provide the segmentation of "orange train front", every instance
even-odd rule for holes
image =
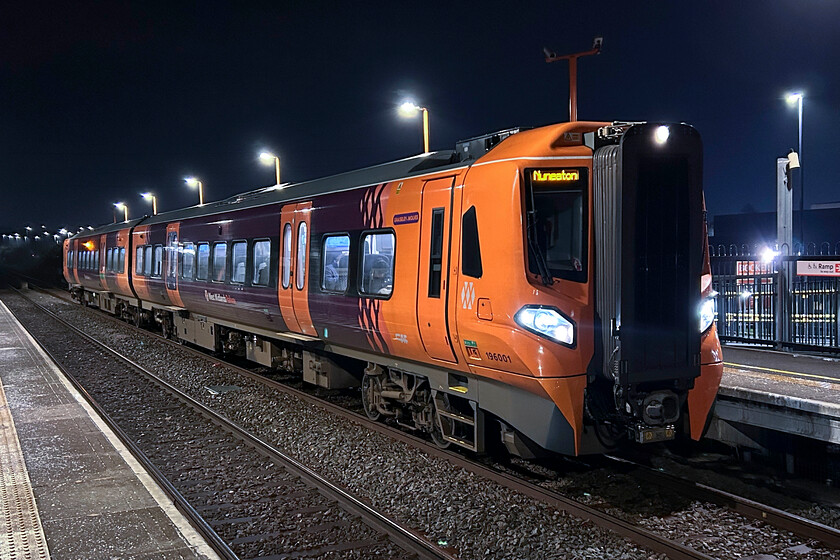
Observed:
[[[86,301],[123,300],[106,308],[159,322],[164,332],[203,347],[244,356],[265,365],[300,371],[306,381],[328,387],[360,385],[366,412],[429,434],[440,445],[456,444],[479,452],[496,441],[525,458],[547,450],[571,455],[602,452],[628,440],[642,443],[672,439],[683,433],[699,440],[707,423],[721,377],[722,363],[714,322],[702,189],[702,147],[698,133],[688,125],[574,122],[523,131],[512,130],[460,142],[455,151],[438,152],[323,179],[244,193],[228,200],[154,216],[128,225],[129,259],[154,259],[154,267],[127,262],[131,291],[104,292]],[[72,286],[77,281],[70,242],[65,251],[65,275]]]

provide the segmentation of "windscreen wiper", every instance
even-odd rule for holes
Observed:
[[[536,240],[536,221],[535,212],[532,210],[528,212],[528,230],[527,237],[529,248],[534,255],[535,260],[542,282],[546,287],[552,285],[554,281],[550,273],[545,257]],[[533,206],[533,196],[532,198],[532,208]]]

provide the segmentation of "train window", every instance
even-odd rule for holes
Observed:
[[[258,240],[254,242],[252,251],[253,255],[253,275],[252,284],[258,286],[268,286],[270,281],[270,268],[269,270],[270,260],[271,244],[270,240]]]
[[[97,249],[94,254],[94,270],[98,271],[99,270],[100,258],[100,253]]]
[[[305,283],[305,275],[307,239],[307,226],[306,222],[301,222],[299,226],[297,247],[296,278],[296,286],[298,290],[302,290]]]
[[[192,243],[185,243],[181,253],[181,257],[182,261],[181,266],[181,277],[187,279],[192,279],[193,277],[195,265],[195,245]]]
[[[110,273],[113,269],[113,248],[109,248],[106,252],[106,271]]]
[[[125,271],[126,250],[124,247],[120,247],[119,252],[118,263],[117,268],[117,272],[121,274]]]
[[[242,241],[240,242],[234,242],[231,247],[231,282],[236,283],[245,283],[246,271],[247,243],[248,242]]]
[[[462,274],[476,278],[481,278],[483,272],[475,206],[471,206],[462,217]]]
[[[152,254],[153,248],[151,245],[145,245],[144,248],[144,276],[151,276],[153,269],[153,258]]]
[[[196,278],[200,280],[209,280],[209,254],[210,252],[208,243],[198,243],[197,264],[197,271]]]
[[[226,278],[226,264],[227,246],[226,242],[213,243],[212,273],[213,272],[212,280],[216,282],[224,282]]]
[[[135,261],[135,275],[142,275],[144,266],[143,259],[143,247],[141,246],[136,248]]]
[[[291,229],[291,224],[287,223],[284,228],[283,239],[282,275],[282,286],[284,289],[289,288],[290,284],[291,268],[291,252],[292,248]]]
[[[395,238],[394,233],[389,231],[364,234],[362,241],[362,245],[364,249],[361,272],[360,293],[368,295],[390,296],[393,290],[394,253]]]
[[[332,292],[346,292],[348,281],[348,272],[350,239],[349,235],[332,235],[324,238],[322,254],[322,279],[321,286],[322,290]]]
[[[73,251],[68,249],[67,254],[67,268],[72,270],[73,266]]]
[[[428,292],[428,297],[440,298],[441,290],[442,260],[443,234],[445,208],[436,208],[432,210],[429,275]]]
[[[154,248],[153,267],[153,271],[152,275],[156,277],[160,277],[162,272],[163,249],[162,245],[155,245]]]

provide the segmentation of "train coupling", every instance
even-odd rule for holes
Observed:
[[[676,437],[676,429],[674,425],[658,426],[649,426],[642,423],[637,423],[628,430],[631,439],[638,443],[651,443],[672,440]]]

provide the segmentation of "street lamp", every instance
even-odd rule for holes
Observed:
[[[272,153],[268,152],[263,152],[259,154],[259,158],[262,163],[269,165],[273,162],[275,166],[276,185],[280,185],[280,161],[278,157]]]
[[[124,202],[119,202],[114,204],[115,208],[119,210],[123,210],[124,212],[124,217],[126,222],[128,222],[128,211],[127,206]]]
[[[201,181],[194,177],[188,177],[184,179],[188,186],[193,187],[197,187],[199,192],[200,205],[204,205],[203,198],[203,185]]]
[[[142,193],[141,195],[146,201],[150,200],[152,201],[153,209],[153,215],[157,215],[156,196],[151,193]]]
[[[804,169],[802,165],[803,124],[803,104],[804,94],[800,92],[792,92],[787,94],[786,99],[789,106],[798,105],[798,154],[800,169],[799,178],[800,176],[800,240],[803,247],[805,243],[804,236]]]
[[[410,101],[407,101],[400,105],[399,110],[400,115],[406,118],[411,118],[415,116],[419,110],[422,112],[423,118],[424,149],[424,153],[429,153],[429,123],[428,108],[421,107]]]

